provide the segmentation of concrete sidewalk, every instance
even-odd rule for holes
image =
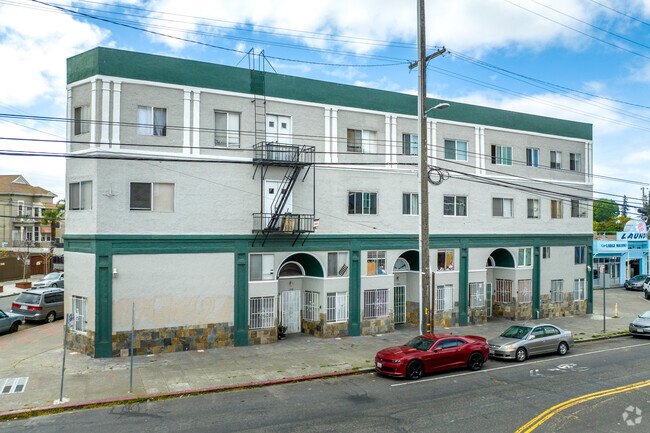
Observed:
[[[321,339],[296,333],[275,344],[261,346],[235,347],[177,353],[138,356],[134,358],[133,393],[129,394],[130,358],[93,359],[84,355],[68,351],[63,396],[73,403],[166,393],[245,384],[316,375],[329,375],[339,372],[372,369],[375,352],[385,347],[402,344],[419,333],[418,328],[410,325],[400,325],[393,334],[333,339]],[[0,384],[7,378],[29,377],[23,393],[0,394],[0,412],[48,406],[59,398],[62,359],[63,325],[62,320],[30,329],[0,336]],[[650,308],[650,303],[638,292],[629,292],[619,289],[611,289],[606,291],[607,301],[607,333],[626,331],[629,323],[638,314]],[[602,291],[594,291],[594,315],[569,317],[545,320],[562,328],[572,330],[577,341],[590,340],[602,336]],[[441,332],[478,335],[488,338],[496,336],[514,322],[501,319],[492,319],[485,325],[435,330]],[[615,303],[618,303],[618,318],[612,318]]]
[[[15,283],[24,281],[23,279],[15,280],[0,282],[0,286],[4,287],[0,293],[0,298],[5,297],[13,296],[22,293],[25,289],[17,288]],[[32,283],[41,279],[44,277],[44,274],[35,274],[26,280]]]

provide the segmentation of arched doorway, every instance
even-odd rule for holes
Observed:
[[[486,285],[485,289],[486,309],[487,317],[496,316],[503,317],[505,312],[510,310],[512,302],[512,293],[516,269],[514,256],[510,251],[504,248],[497,248],[490,253],[486,260]]]
[[[316,320],[320,310],[320,292],[319,285],[314,284],[314,278],[323,278],[324,274],[322,265],[318,259],[309,253],[295,253],[284,259],[278,268],[276,276],[278,281],[279,300],[278,305],[278,324],[287,327],[286,333],[300,333],[303,327],[305,319]],[[306,315],[312,315],[315,317],[302,317],[303,307]]]
[[[417,323],[418,319],[419,305],[419,285],[418,280],[419,272],[419,252],[415,250],[409,250],[402,253],[395,261],[392,268],[394,277],[393,298],[394,324],[400,324],[410,322]]]

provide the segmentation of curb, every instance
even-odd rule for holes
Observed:
[[[623,333],[609,336],[603,336],[594,338],[590,338],[581,340],[577,340],[573,339],[575,344],[595,341],[604,340],[615,338],[628,337],[632,337],[632,335],[627,332]]]
[[[10,411],[0,412],[0,422],[14,419],[18,419],[42,415],[46,412],[53,412],[57,413],[86,408],[93,408],[118,404],[126,404],[180,397],[214,393],[250,388],[255,388],[285,384],[303,382],[328,378],[340,377],[358,374],[363,374],[374,372],[374,368],[350,370],[297,377],[230,385],[164,393],[148,394],[138,396],[113,398],[96,400],[58,405],[54,405]]]

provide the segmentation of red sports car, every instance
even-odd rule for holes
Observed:
[[[418,379],[425,374],[442,370],[466,367],[473,371],[480,370],[484,362],[489,357],[489,347],[485,338],[477,336],[458,336],[447,334],[430,334],[417,336],[404,345],[392,347],[379,351],[375,358],[375,370],[382,374],[394,376],[405,376],[410,379]]]

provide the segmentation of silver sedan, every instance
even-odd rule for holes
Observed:
[[[522,362],[532,355],[557,352],[561,356],[565,355],[574,344],[573,332],[563,330],[551,324],[540,324],[538,325],[514,325],[510,327],[499,336],[488,341],[489,346],[490,356],[495,358],[512,359]]]

